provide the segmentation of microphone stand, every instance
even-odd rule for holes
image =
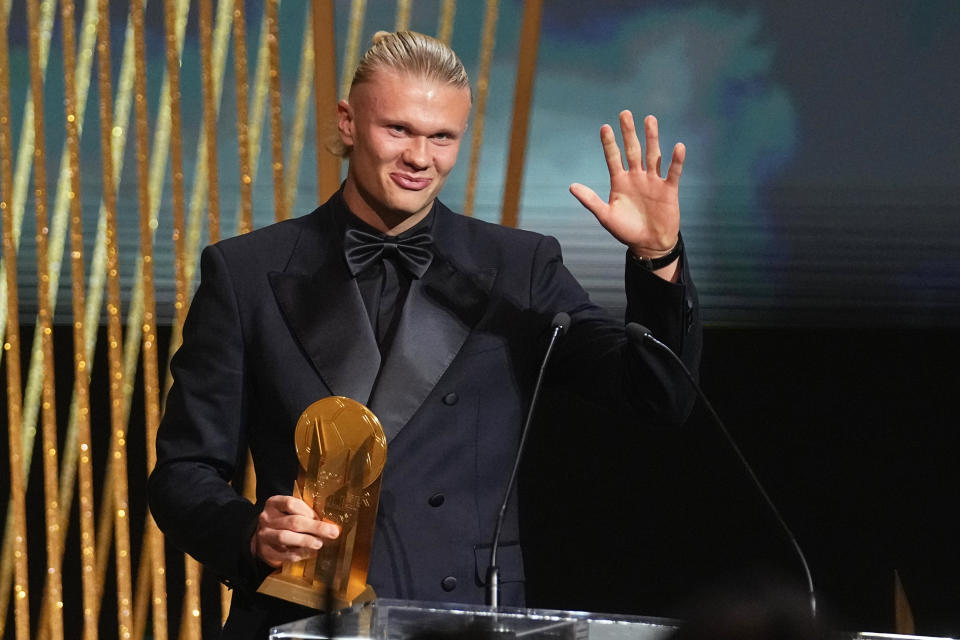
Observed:
[[[625,327],[629,341],[638,345],[647,342],[656,346],[659,350],[668,354],[677,363],[707,409],[709,413],[741,463],[751,481],[774,516],[779,526],[793,548],[799,560],[805,575],[811,614],[816,619],[817,607],[816,598],[811,571],[799,543],[738,446],[693,375],[675,352],[668,346],[652,335],[649,329],[636,323],[630,323]]]
[[[570,318],[567,313],[561,312],[555,315],[551,323],[551,336],[538,375],[534,388],[529,409],[521,432],[521,436],[510,477],[506,487],[503,500],[499,509],[491,550],[489,564],[486,574],[486,605],[495,608],[499,606],[499,568],[497,564],[497,553],[506,511],[511,493],[516,480],[526,440],[535,410],[545,372],[554,347],[558,340],[566,331],[570,323]]]

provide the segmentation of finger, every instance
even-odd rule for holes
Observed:
[[[642,170],[643,164],[642,147],[637,134],[634,119],[632,113],[628,110],[624,110],[619,114],[621,131],[624,145],[624,150],[629,169],[634,170]]]
[[[267,545],[277,550],[288,550],[300,553],[319,550],[323,546],[324,540],[308,533],[302,533],[287,529],[268,529],[263,532],[262,541]]]
[[[682,173],[683,165],[685,158],[686,149],[684,143],[677,143],[674,147],[670,165],[666,179],[666,182],[676,185],[678,182]]]
[[[646,151],[646,169],[648,172],[655,171],[659,176],[661,152],[659,144],[658,125],[656,118],[649,114],[644,120],[644,124],[647,150]]]
[[[285,561],[295,561],[314,556],[323,545],[323,541],[307,536],[284,530],[264,529],[258,531],[255,537],[256,542],[253,551],[256,555],[272,566],[278,566]]]
[[[607,166],[611,177],[622,173],[624,169],[619,147],[618,147],[612,127],[606,124],[601,127],[601,141]]]
[[[276,530],[287,530],[320,538],[330,539],[334,539],[340,535],[340,528],[332,522],[313,519],[298,515],[288,515],[275,518],[269,518],[264,522],[264,526]]]
[[[572,195],[587,209],[599,218],[604,215],[610,206],[600,198],[593,189],[579,183],[572,183],[569,188]]]
[[[278,547],[264,546],[261,550],[259,557],[272,567],[279,567],[285,562],[295,562],[316,556],[317,550],[297,547],[292,548],[282,546]]]
[[[330,540],[336,539],[341,534],[341,528],[336,524],[327,520],[323,520],[318,523],[316,530],[316,534],[325,539]]]
[[[273,496],[267,500],[265,507],[269,507],[278,511],[283,514],[298,515],[314,519],[320,519],[310,506],[305,502],[299,498],[292,496],[281,496]]]

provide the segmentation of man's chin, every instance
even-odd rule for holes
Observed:
[[[404,219],[424,213],[432,204],[435,198],[435,194],[424,194],[417,192],[417,197],[411,197],[405,193],[404,196],[391,198],[390,202],[386,203],[395,216],[404,218]]]

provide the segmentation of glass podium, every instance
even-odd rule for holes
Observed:
[[[676,622],[672,620],[610,614],[594,614],[584,612],[500,607],[495,610],[487,606],[380,599],[330,616],[322,614],[273,628],[269,636],[270,640],[328,640],[335,638],[342,640],[513,640],[521,638],[528,640],[659,640],[667,637],[676,630]]]
[[[663,618],[539,609],[499,608],[495,610],[487,606],[385,599],[381,599],[328,616],[322,614],[273,628],[269,636],[271,640],[449,640],[622,640],[665,640],[678,629],[679,621]],[[860,632],[828,634],[836,640],[934,640],[928,636]]]

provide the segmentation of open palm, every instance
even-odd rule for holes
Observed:
[[[661,159],[657,119],[651,115],[644,119],[646,156],[640,142],[631,112],[625,109],[619,116],[627,164],[626,169],[612,129],[608,124],[601,127],[601,140],[610,176],[610,195],[607,203],[587,186],[577,183],[570,185],[570,192],[589,210],[593,213],[604,228],[639,257],[655,258],[667,253],[677,242],[679,227],[678,185],[685,156],[685,147],[681,142],[675,145],[666,179],[660,177]]]

